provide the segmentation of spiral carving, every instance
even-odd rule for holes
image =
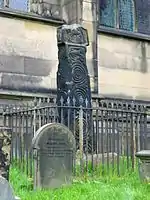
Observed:
[[[83,138],[83,142],[84,150],[90,146],[90,126],[91,128],[90,122],[92,117],[92,113],[87,109],[91,107],[91,98],[90,81],[86,64],[86,47],[88,43],[87,36],[87,32],[81,27],[77,25],[77,26],[68,25],[58,29],[58,33],[57,37],[58,41],[58,50],[59,48],[58,54],[59,62],[57,74],[57,105],[59,105],[58,114],[59,112],[59,120],[62,121],[62,115],[64,124],[68,126],[75,134],[77,145],[77,149],[79,144],[79,114],[80,106],[84,107],[83,108]],[[60,105],[63,106],[63,108],[60,107]],[[64,106],[69,106],[65,108]],[[88,145],[87,143],[88,140]]]
[[[58,28],[57,31],[57,40],[58,44],[64,43],[67,44],[71,44],[78,45],[76,44],[87,46],[89,45],[88,34],[87,35],[87,30],[80,26],[81,25],[75,24],[71,24],[73,25],[64,25]]]
[[[73,77],[73,82],[76,84],[83,85],[85,83],[86,85],[87,81],[86,79],[88,78],[84,75],[86,74],[86,70],[83,69],[85,68],[78,66],[80,65],[75,65],[77,66],[74,66],[72,71]]]

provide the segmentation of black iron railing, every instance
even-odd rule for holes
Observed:
[[[57,107],[54,102],[50,104],[50,102],[43,104],[45,102],[23,105],[25,106],[10,106],[2,107],[1,112],[2,110],[1,120],[4,126],[11,128],[13,133],[12,150],[11,156],[12,162],[17,163],[17,165],[31,177],[33,176],[33,155],[31,147],[32,140],[37,130],[46,123],[58,122],[66,125],[72,132],[76,138],[77,150],[75,172],[82,171],[84,170],[89,172],[89,162],[90,164],[90,172],[94,174],[95,168],[98,164],[103,175],[105,171],[107,175],[112,172],[120,175],[124,171],[135,168],[136,164],[135,153],[140,150],[149,148],[150,142],[149,120],[148,103],[144,104],[131,101],[129,102],[118,100],[103,100],[97,100],[95,104],[92,108],[84,107],[78,107],[71,105]],[[83,163],[81,163],[77,153],[83,149]],[[90,121],[88,117],[89,112],[93,113]]]

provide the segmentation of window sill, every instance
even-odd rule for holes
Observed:
[[[17,11],[13,9],[7,8],[3,9],[5,8],[0,8],[0,17],[7,17],[12,18],[12,17],[21,19],[25,19],[34,21],[38,21],[40,22],[52,24],[57,25],[55,24],[61,25],[65,23],[65,21],[63,20],[51,17],[52,18],[45,18],[41,16],[34,14],[29,13],[20,11]]]
[[[107,27],[99,26],[98,28],[98,32],[101,33],[106,33],[118,36],[126,37],[126,38],[139,40],[142,41],[140,40],[145,41],[150,41],[150,35],[143,34],[132,32],[121,30]]]

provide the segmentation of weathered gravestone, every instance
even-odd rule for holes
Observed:
[[[9,180],[9,171],[10,161],[11,145],[11,137],[12,139],[11,129],[4,127],[0,127],[0,175],[2,176],[8,180]]]
[[[61,124],[57,123],[53,123],[51,124],[47,124],[42,127],[37,131],[35,136],[33,139],[32,143],[34,151],[34,159],[35,173],[34,188],[57,188],[65,184],[70,184],[72,179],[73,164],[75,153],[75,139],[71,131],[65,126]]]
[[[0,127],[0,200],[17,200],[21,199],[19,197],[15,197],[13,193],[13,190],[11,186],[8,181],[9,179],[9,172],[10,162],[11,144],[12,134],[11,129],[4,127]]]
[[[19,197],[15,197],[14,194],[13,190],[10,184],[9,183],[4,177],[0,176],[0,200],[20,200],[20,198]]]

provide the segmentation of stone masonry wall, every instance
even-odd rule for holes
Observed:
[[[56,34],[57,26],[48,25],[37,22],[16,19],[3,17],[0,17],[1,30],[0,31],[0,88],[4,90],[19,91],[48,93],[49,90],[56,88],[56,74],[58,62],[58,54]]]
[[[78,1],[80,10],[79,15],[80,16],[79,23],[81,23],[82,24],[84,28],[88,30],[89,40],[89,45],[87,49],[87,64],[90,77],[90,79],[91,91],[94,93],[98,93],[98,72],[97,53],[97,1],[95,0],[91,0],[85,1],[87,0],[81,0],[83,1]]]
[[[39,0],[39,3],[45,5],[46,2],[50,2],[57,5],[61,5],[62,9],[61,12],[63,19],[65,19],[67,23],[79,23],[88,30],[89,38],[89,45],[86,56],[87,58],[87,65],[90,77],[91,91],[103,96],[144,99],[150,99],[150,85],[149,87],[150,72],[149,68],[150,48],[149,42],[124,38],[120,36],[113,36],[110,34],[97,33],[97,7],[96,0],[81,0],[63,0],[59,1],[49,0]],[[56,32],[57,28],[60,24],[53,25],[52,23],[46,24],[29,20],[5,17],[0,16],[0,22],[1,26],[0,33],[0,92],[11,91],[13,95],[17,91],[24,93],[26,92],[44,94],[42,93],[49,94],[51,89],[56,89],[56,74],[58,63],[58,51],[56,37]],[[37,1],[31,0],[31,7],[33,14],[39,14],[32,10],[37,9]]]
[[[150,86],[149,82],[150,78],[150,44],[149,42],[131,39],[124,38],[122,37],[103,34],[98,34],[98,63],[99,93],[104,96],[116,97],[120,97],[133,99],[150,100]]]

